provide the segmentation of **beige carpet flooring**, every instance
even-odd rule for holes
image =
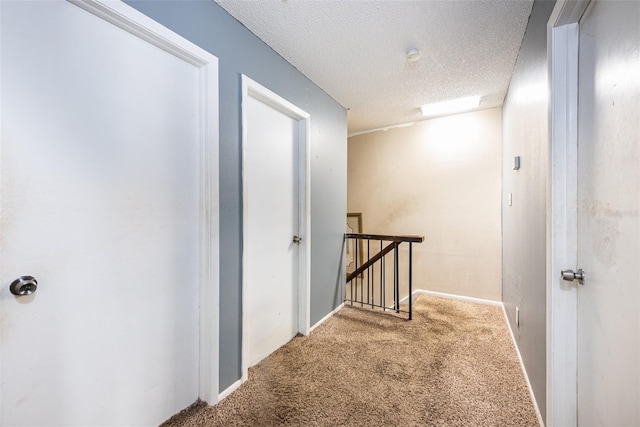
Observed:
[[[346,306],[307,337],[297,337],[249,370],[249,380],[235,392],[213,408],[197,403],[168,420],[165,426],[537,426],[538,422],[501,308],[422,295],[414,303],[414,320],[408,321],[394,316]]]

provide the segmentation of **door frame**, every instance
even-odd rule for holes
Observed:
[[[249,191],[247,179],[247,102],[249,98],[253,98],[273,108],[298,121],[298,142],[299,146],[298,163],[298,189],[300,233],[303,242],[299,245],[298,270],[298,332],[308,336],[310,327],[310,234],[311,225],[310,208],[310,115],[293,104],[243,74],[242,79],[242,168],[243,194],[243,224],[242,285],[242,337],[241,368],[242,372],[241,383],[245,382],[248,378],[248,314],[244,308],[248,306],[247,283],[247,258],[245,249],[252,238],[248,232],[248,199]]]
[[[560,279],[560,271],[567,268],[576,269],[578,236],[577,217],[578,82],[579,22],[591,0],[559,0],[553,10],[547,26],[547,52],[550,87],[549,130],[549,164],[547,210],[547,261],[546,358],[546,426],[577,426],[577,306],[578,298],[576,285]]]
[[[219,185],[219,170],[218,71],[218,58],[182,37],[130,6],[120,1],[106,0],[66,0],[71,3],[173,55],[200,69],[200,205],[199,224],[200,228],[199,315],[199,386],[198,397],[211,405],[218,402],[219,374]],[[96,78],[96,84],[101,83]]]

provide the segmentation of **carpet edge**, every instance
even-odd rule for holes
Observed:
[[[505,322],[508,330],[519,361],[520,366],[528,389],[530,397],[532,401],[538,422],[540,427],[546,427],[543,419],[535,396],[528,376],[527,371],[516,341],[514,333],[508,320],[508,317],[503,303],[501,303],[502,310],[504,317]]]

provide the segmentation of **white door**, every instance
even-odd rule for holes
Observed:
[[[638,273],[640,260],[640,2],[596,1],[591,4],[580,22],[579,58],[578,205],[578,266],[586,270],[586,282],[578,290],[578,424],[582,426],[640,426],[640,277]]]
[[[112,18],[119,14],[140,15],[124,4],[78,5],[62,1],[38,2],[1,2],[1,139],[0,270],[0,425],[156,425],[196,400],[199,392],[199,303],[201,224],[201,166],[203,145],[201,69],[170,52],[174,45],[158,48],[148,32],[127,19]],[[38,281],[36,292],[28,296],[14,296],[9,289],[13,280],[29,274]]]
[[[243,288],[244,344],[243,365],[245,369],[257,363],[293,338],[299,331],[300,243],[294,243],[294,236],[302,237],[300,188],[305,185],[300,172],[301,145],[299,116],[266,98],[248,95],[243,98],[244,141],[243,139],[245,200],[244,211],[244,284]]]

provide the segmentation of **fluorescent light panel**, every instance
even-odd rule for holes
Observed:
[[[473,96],[469,97],[461,98],[446,101],[423,105],[421,108],[423,116],[436,116],[457,113],[471,110],[478,107],[480,103],[480,96]]]

